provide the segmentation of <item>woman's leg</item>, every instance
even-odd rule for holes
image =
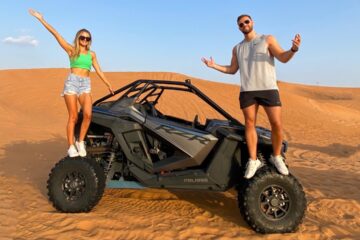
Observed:
[[[75,125],[77,121],[78,116],[77,101],[77,96],[75,95],[64,95],[64,97],[68,112],[67,134],[67,138],[69,146],[74,145],[74,131]]]
[[[83,118],[81,126],[79,138],[79,142],[84,141],[85,137],[91,121],[92,113],[92,101],[91,94],[89,93],[84,93],[80,95],[78,99],[82,109],[83,113]]]

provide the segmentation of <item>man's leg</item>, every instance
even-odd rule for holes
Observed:
[[[271,141],[272,139],[273,152],[274,156],[277,156],[281,154],[281,149],[283,137],[282,136],[282,131],[281,112],[281,107],[279,106],[274,106],[268,107],[264,106],[265,111],[268,117],[269,121],[271,125],[272,137]]]
[[[262,166],[262,162],[261,161],[257,159],[257,142],[256,123],[256,119],[259,105],[257,103],[242,109],[245,119],[245,132],[246,142],[248,146],[249,158],[246,168],[245,174],[244,177],[248,179],[252,178],[255,174],[258,169]]]
[[[255,160],[257,159],[257,144],[258,138],[257,140],[256,125],[256,119],[259,106],[258,104],[254,104],[250,106],[242,109],[244,115],[245,121],[245,133],[246,141],[248,148],[250,159]]]
[[[269,121],[271,125],[272,135],[272,140],[273,154],[270,158],[270,160],[275,166],[281,174],[288,175],[288,170],[284,162],[283,158],[281,154],[282,140],[283,140],[282,133],[281,111],[281,107],[279,106],[264,107],[265,111],[268,117]]]

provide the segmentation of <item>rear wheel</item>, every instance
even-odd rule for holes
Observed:
[[[104,173],[100,171],[94,164],[97,164],[90,159],[77,157],[75,158],[66,157],[57,163],[50,173],[47,187],[49,199],[57,210],[64,212],[89,212],[99,201],[103,194],[105,186],[105,178]]]
[[[264,167],[250,180],[238,187],[238,202],[241,214],[242,214],[246,222],[256,231],[262,233],[282,233],[295,231],[303,219],[306,207],[306,200],[301,184],[291,175],[285,176],[277,173],[276,170],[268,167]]]

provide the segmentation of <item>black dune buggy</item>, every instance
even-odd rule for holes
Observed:
[[[279,233],[295,231],[303,219],[306,206],[306,200],[302,187],[293,175],[283,176],[268,162],[271,152],[271,131],[257,126],[258,142],[258,158],[265,164],[252,179],[248,180],[243,177],[248,158],[248,153],[244,135],[244,126],[215,103],[187,80],[183,82],[158,80],[137,80],[115,91],[115,96],[108,95],[94,102],[92,120],[86,138],[87,158],[72,158],[66,157],[57,163],[50,173],[48,183],[48,196],[54,207],[61,212],[88,212],[99,202],[106,186],[125,187],[140,187],[221,191],[226,191],[235,186],[238,192],[238,205],[241,213],[245,220],[255,231],[263,233]],[[157,105],[166,92],[180,92],[193,95],[220,115],[224,119],[210,119],[200,122],[196,114],[193,121],[169,115],[160,111]],[[285,154],[288,145],[284,140],[281,153]],[[79,120],[83,116],[80,111]],[[172,98],[172,102],[177,100]]]

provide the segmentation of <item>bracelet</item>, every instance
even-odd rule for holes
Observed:
[[[290,51],[291,49],[291,53],[292,51],[294,53],[298,51],[298,50],[299,49],[295,50],[291,47]]]

